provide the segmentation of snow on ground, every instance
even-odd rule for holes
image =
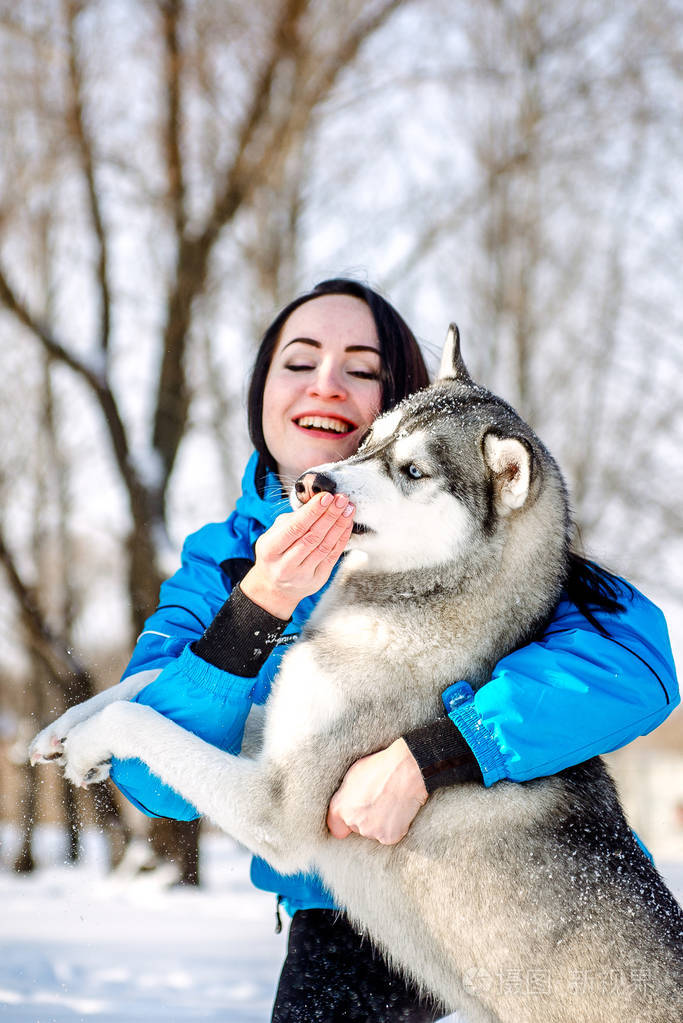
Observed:
[[[165,889],[154,874],[122,879],[105,875],[101,846],[95,834],[87,834],[84,864],[74,867],[58,864],[53,836],[41,834],[38,847],[44,865],[30,876],[17,877],[4,868],[0,874],[0,1018],[5,1023],[140,1023],[147,1021],[219,1020],[223,1023],[261,1023],[267,1020],[285,947],[285,933],[275,935],[274,898],[256,892],[248,882],[249,856],[226,837],[207,833],[202,840],[202,867],[205,884],[199,889]],[[6,848],[3,857],[6,863],[12,849]]]
[[[253,889],[248,882],[249,856],[225,836],[208,832],[202,839],[203,886],[199,889],[165,889],[156,874],[129,879],[105,874],[102,845],[96,833],[86,834],[84,863],[75,867],[62,865],[58,837],[54,831],[38,829],[39,868],[33,875],[18,877],[7,869],[17,837],[8,832],[3,834],[0,880],[0,1018],[3,1023],[140,1023],[162,1019],[166,1023],[207,1020],[225,1023],[267,1023],[286,940],[286,925],[282,934],[274,934],[274,899]],[[679,898],[683,900],[683,863],[664,865],[664,874]]]

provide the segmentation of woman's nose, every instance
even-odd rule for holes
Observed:
[[[322,363],[314,376],[310,381],[308,388],[308,393],[312,395],[327,398],[346,398],[346,390],[344,386],[340,371],[334,365],[327,363]]]

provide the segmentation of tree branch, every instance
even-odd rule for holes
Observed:
[[[101,377],[97,369],[66,349],[36,317],[31,313],[26,305],[14,292],[3,269],[0,266],[0,303],[25,327],[38,338],[49,353],[59,361],[68,366],[94,389],[102,386]]]
[[[21,577],[14,558],[7,545],[0,526],[0,563],[4,567],[8,582],[18,606],[21,622],[27,634],[31,648],[50,672],[54,675],[67,696],[73,702],[83,699],[92,694],[92,689],[88,673],[84,666],[73,654],[64,641],[53,633],[41,612],[30,589]]]
[[[388,0],[371,15],[352,24],[351,30],[330,58],[323,64],[321,72],[315,80],[309,102],[311,107],[318,104],[329,94],[341,72],[356,58],[361,47],[368,38],[380,29],[397,10],[407,4],[411,0]]]
[[[186,228],[185,193],[185,182],[180,143],[181,123],[181,73],[182,57],[178,32],[183,9],[182,0],[159,0],[159,7],[161,12],[165,50],[164,55],[165,90],[167,101],[164,135],[169,202],[172,213],[177,240],[183,239]]]
[[[126,431],[115,400],[104,375],[66,349],[32,313],[13,291],[2,268],[0,268],[0,304],[4,305],[24,327],[28,329],[54,358],[74,371],[88,386],[94,394],[103,413],[108,428],[116,463],[128,492],[132,516],[135,523],[147,523],[150,516],[150,500],[131,460]]]
[[[82,77],[78,60],[75,27],[76,18],[84,5],[78,0],[65,0],[68,47],[68,79],[70,94],[70,107],[69,124],[76,142],[80,163],[86,186],[89,208],[97,243],[97,267],[96,276],[100,299],[100,316],[99,343],[103,352],[108,353],[111,324],[111,296],[109,286],[108,257],[108,246],[95,179],[93,147],[84,119]]]
[[[309,0],[285,0],[272,33],[268,57],[255,84],[250,105],[238,134],[234,159],[203,229],[196,237],[180,236],[175,279],[168,303],[168,314],[164,332],[162,365],[159,377],[153,433],[153,446],[160,456],[163,468],[159,499],[162,504],[165,492],[186,425],[189,403],[184,361],[193,302],[203,289],[213,247],[221,231],[234,216],[258,182],[254,173],[256,169],[249,152],[258,131],[269,120],[269,101],[277,67],[290,50],[298,21],[307,7]]]

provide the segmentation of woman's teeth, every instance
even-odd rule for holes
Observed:
[[[353,427],[349,423],[332,417],[304,416],[296,420],[297,425],[304,428],[326,430],[340,434],[345,434],[352,431]]]

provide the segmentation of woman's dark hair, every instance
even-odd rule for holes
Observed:
[[[288,317],[300,306],[314,299],[328,295],[347,295],[361,300],[368,306],[375,322],[381,358],[382,411],[386,411],[408,395],[428,385],[428,373],[416,338],[404,320],[389,302],[368,286],[349,278],[334,278],[320,283],[288,304],[276,317],[265,332],[256,356],[248,391],[248,424],[250,437],[264,464],[275,471],[276,467],[266,445],[262,427],[263,399],[265,384],[273,353],[279,340],[281,331]]]

